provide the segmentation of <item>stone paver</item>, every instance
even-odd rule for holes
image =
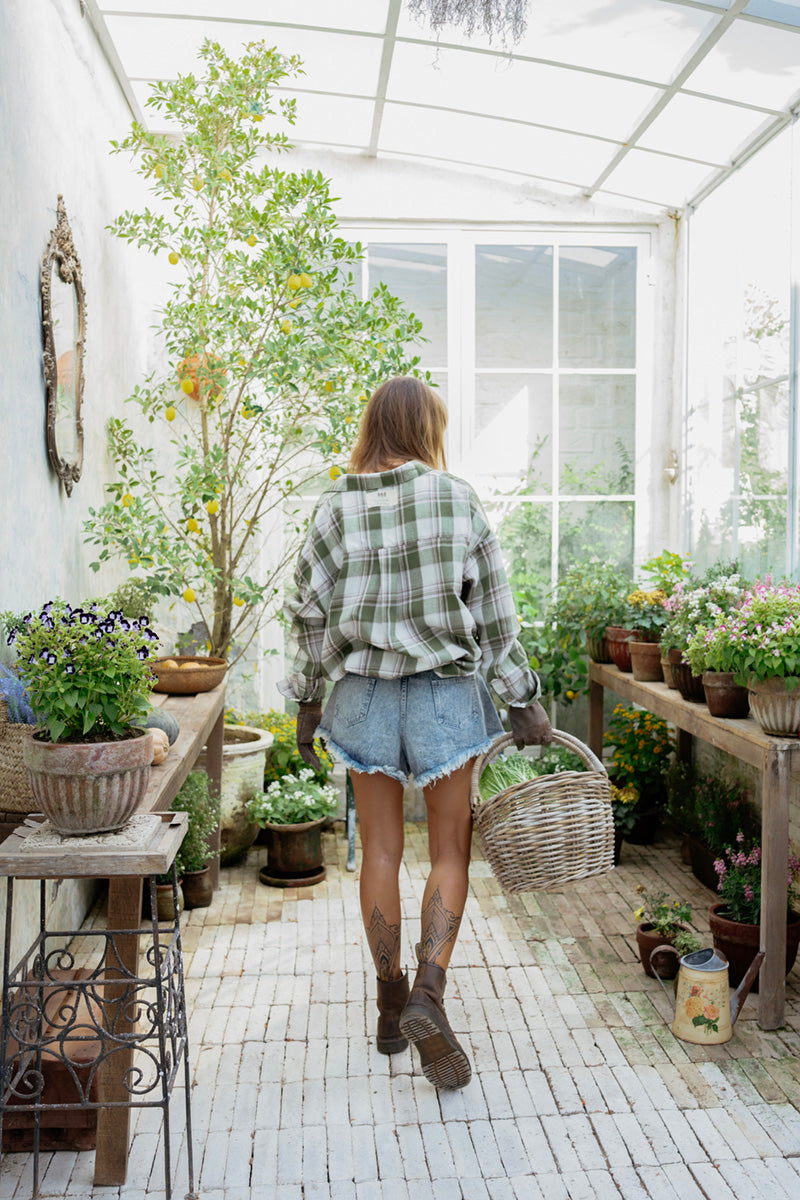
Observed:
[[[211,908],[184,914],[187,996],[191,1017],[195,1158],[202,1200],[585,1200],[716,1200],[797,1196],[800,1185],[800,977],[796,969],[789,978],[786,1028],[770,1033],[757,1028],[755,1000],[748,1000],[731,1042],[721,1047],[695,1047],[676,1040],[668,1029],[669,1004],[639,965],[633,935],[637,883],[693,901],[698,929],[707,932],[706,912],[714,897],[695,881],[672,839],[647,847],[625,846],[618,870],[553,893],[505,897],[478,853],[472,866],[472,887],[448,984],[448,1014],[474,1059],[474,1079],[463,1092],[436,1094],[409,1052],[387,1059],[374,1050],[375,984],[361,929],[356,878],[345,870],[346,845],[339,825],[325,836],[329,878],[313,889],[268,889],[256,881],[265,853],[256,847],[242,864],[222,870],[222,886]],[[43,1155],[41,1195],[74,1200],[161,1200],[164,1194],[159,1113],[141,1111],[134,1116],[129,1179],[123,1188],[92,1189],[92,1153]],[[406,913],[405,959],[410,965],[426,862],[425,826],[410,825],[401,882]],[[1,1164],[0,1200],[23,1200],[31,1194],[31,1156],[11,1154]],[[181,1090],[173,1098],[174,1196],[183,1197],[187,1180]]]

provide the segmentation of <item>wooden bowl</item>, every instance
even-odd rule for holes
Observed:
[[[151,690],[171,694],[193,694],[209,691],[221,683],[225,676],[228,666],[226,659],[212,657],[190,656],[176,656],[160,659],[151,664],[151,669],[158,679]]]

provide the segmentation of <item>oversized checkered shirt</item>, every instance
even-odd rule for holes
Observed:
[[[519,623],[496,541],[475,492],[466,482],[413,460],[384,473],[341,476],[318,503],[295,570],[296,591],[286,604],[298,650],[291,673],[278,685],[284,696],[297,701],[321,701],[325,679],[334,681],[349,673],[367,677],[394,678],[433,669],[438,676],[471,676],[480,668],[502,702],[525,706],[539,697],[539,683],[517,638]]]

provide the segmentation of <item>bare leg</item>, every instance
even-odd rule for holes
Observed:
[[[423,790],[428,819],[428,832],[431,869],[424,893],[421,914],[421,942],[423,959],[444,969],[448,966],[457,936],[467,896],[472,827],[469,799],[470,778],[474,759]]]
[[[370,774],[350,771],[360,829],[362,856],[360,879],[360,904],[368,943],[379,980],[390,981],[400,979],[401,927],[401,913],[399,889],[399,870],[402,859],[404,840],[403,805],[403,784],[381,773]]]

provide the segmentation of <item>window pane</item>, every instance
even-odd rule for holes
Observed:
[[[561,502],[559,509],[559,576],[563,575],[575,561],[595,556],[607,559],[625,568],[632,569],[633,557],[633,528],[634,502],[599,501],[589,502]]]
[[[422,334],[428,341],[421,346],[422,366],[430,368],[447,366],[447,253],[445,245],[415,244],[370,244],[368,250],[369,282],[371,291],[381,282],[395,295],[403,301],[423,324]]]
[[[512,591],[524,595],[525,601],[541,616],[546,608],[548,595],[551,590],[551,551],[552,509],[550,504],[515,500],[504,502],[497,501],[486,504],[488,518],[496,531],[503,555]]]
[[[476,363],[477,367],[546,367],[552,365],[553,345],[552,335],[553,315],[553,252],[550,246],[500,246],[484,245],[476,247]]]
[[[528,490],[549,493],[552,485],[552,383],[550,375],[482,374],[476,377],[476,399],[473,452],[470,471],[519,479],[527,476]]]
[[[559,468],[560,490],[567,494],[585,493],[616,494],[633,492],[634,482],[635,416],[635,380],[633,376],[562,375],[560,379],[559,408]]]
[[[587,247],[563,247],[559,253],[559,353],[562,366],[585,367],[634,367],[635,356],[636,249],[632,247]]]

